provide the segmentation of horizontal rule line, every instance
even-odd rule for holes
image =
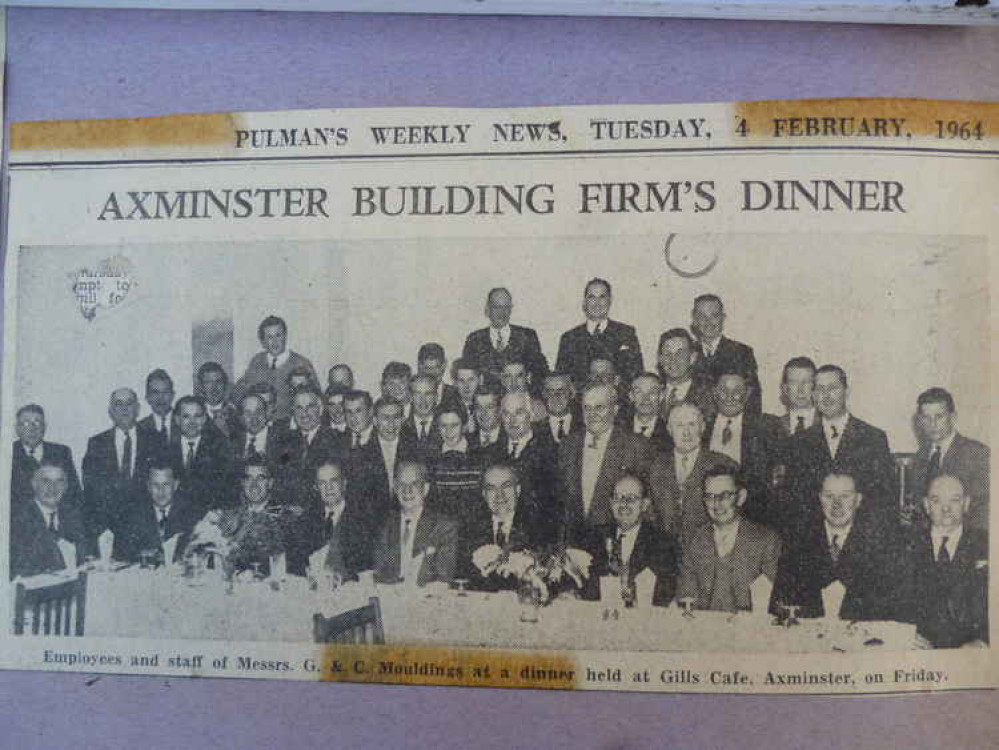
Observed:
[[[496,152],[453,152],[338,155],[331,154],[283,156],[216,157],[161,159],[51,161],[40,162],[28,161],[10,161],[9,168],[144,165],[199,164],[232,164],[262,162],[293,162],[392,159],[396,160],[413,159],[548,157],[635,155],[675,155],[727,152],[735,152],[852,151],[995,157],[999,155],[999,150],[975,150],[948,148],[858,145],[826,145],[822,146],[732,146],[665,149],[641,148],[629,149]]]

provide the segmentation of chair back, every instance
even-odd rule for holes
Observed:
[[[84,636],[87,580],[87,573],[81,572],[75,580],[34,587],[19,581],[16,585],[14,631],[15,635],[23,635],[27,621],[30,625],[30,631],[34,635]]]
[[[379,597],[370,597],[369,604],[328,618],[318,613],[314,615],[314,642],[319,643],[368,644],[385,644],[385,639]]]

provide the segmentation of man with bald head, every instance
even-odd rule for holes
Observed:
[[[134,502],[136,492],[145,485],[147,469],[151,460],[159,455],[162,449],[159,437],[151,432],[137,429],[139,402],[136,392],[129,388],[118,388],[111,393],[107,412],[113,424],[111,428],[90,438],[82,463],[83,487],[83,514],[88,533],[95,536],[108,528],[115,530],[120,527],[130,503]]]
[[[505,364],[512,359],[522,361],[535,387],[539,387],[548,371],[548,363],[542,351],[537,334],[534,329],[509,323],[514,305],[512,295],[506,288],[498,287],[488,293],[484,312],[489,321],[489,326],[470,333],[465,342],[462,357],[484,377],[499,379]]]
[[[560,496],[565,504],[567,531],[573,533],[582,526],[593,526],[612,522],[610,499],[615,484],[625,472],[643,473],[648,471],[654,452],[646,439],[616,424],[618,408],[616,388],[607,384],[589,384],[583,392],[582,403],[584,430],[567,435],[559,445],[559,472]]]
[[[684,402],[677,405],[670,411],[667,426],[673,442],[673,451],[658,454],[650,467],[649,479],[653,511],[662,531],[679,536],[681,545],[709,520],[703,501],[703,479],[708,470],[724,465],[733,469],[737,466],[726,456],[712,451],[702,445],[705,426],[703,415],[696,405]]]

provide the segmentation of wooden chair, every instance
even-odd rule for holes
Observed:
[[[385,639],[379,597],[371,597],[367,605],[328,618],[318,613],[314,615],[314,642],[319,643],[362,644],[385,644]]]
[[[82,571],[75,580],[36,587],[27,586],[22,582],[16,583],[14,631],[15,635],[24,635],[26,615],[30,618],[31,634],[77,636],[84,636],[86,600],[87,574]]]

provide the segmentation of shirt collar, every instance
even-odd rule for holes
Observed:
[[[957,432],[955,430],[944,440],[938,444],[936,443],[931,444],[931,454],[937,445],[939,445],[941,450],[941,460],[948,452],[956,436]]]
[[[504,524],[504,531],[509,535],[513,522],[514,517],[516,510],[503,516],[492,516],[492,521],[494,532],[500,523]]]
[[[341,498],[341,502],[336,506],[330,509],[328,506],[324,506],[324,518],[333,520],[334,524],[337,524],[342,516],[346,506],[346,502]]]
[[[737,534],[741,523],[741,518],[737,518],[734,522],[721,527],[719,527],[712,523],[712,528],[715,539],[728,539]]]
[[[607,430],[599,436],[595,436],[590,432],[586,430],[586,445],[590,446],[591,440],[595,441],[596,448],[603,448],[607,443],[613,431],[613,427]]]
[[[823,426],[827,433],[832,426],[836,427],[840,438],[842,438],[849,420],[850,416],[848,411],[834,419],[829,419],[823,418],[822,422]]]
[[[686,458],[689,462],[689,466],[693,466],[697,459],[701,448],[699,446],[689,453],[683,454],[674,448],[674,461],[677,465]]]
[[[811,424],[814,420],[816,411],[814,407],[805,407],[803,408],[791,408],[788,412],[792,425],[796,422],[798,417],[800,416],[804,418],[806,423]]]
[[[834,528],[824,521],[824,525],[827,541],[830,545],[835,535],[838,539],[838,545],[841,550],[844,547],[847,539],[852,530],[852,522],[850,526],[839,528]]]
[[[963,532],[963,525],[954,530],[943,531],[944,530],[931,527],[930,534],[935,546],[944,538],[948,538],[948,548],[951,553],[956,549],[957,544],[961,537]]]
[[[493,342],[497,341],[497,336],[502,336],[502,341],[509,343],[511,330],[509,322],[501,328],[495,328],[490,325],[490,337]]]
[[[422,507],[415,515],[408,516],[403,513],[400,513],[400,529],[404,528],[406,519],[411,520],[411,528],[415,534],[415,529],[422,515],[423,509]]]
[[[636,537],[640,530],[641,526],[641,522],[639,522],[630,529],[626,531],[622,531],[619,527],[615,528],[616,535],[622,539],[630,539]]]
[[[40,459],[44,451],[44,441],[39,443],[33,449],[28,447],[27,444],[22,442],[21,445],[24,452],[28,457],[34,457],[34,451],[38,451]]]
[[[276,368],[281,368],[288,360],[290,356],[290,350],[286,348],[281,354],[276,357]],[[269,352],[265,352],[266,360],[268,367],[270,367],[272,360],[272,356]]]
[[[154,503],[152,506],[156,516],[158,520],[160,516],[164,511],[168,517],[172,508],[173,502],[165,506],[159,506]]]
[[[588,333],[593,334],[595,330],[598,325],[600,326],[602,331],[606,331],[609,319],[606,318],[601,320],[595,321],[587,319],[586,326]]]
[[[468,443],[466,438],[463,435],[457,446],[453,448],[442,447],[442,453],[460,453],[467,454],[468,450]]]
[[[54,514],[58,522],[58,513],[59,509],[58,507],[54,510],[50,509],[43,505],[36,499],[33,500],[35,504],[41,513],[47,525],[50,516]]]

